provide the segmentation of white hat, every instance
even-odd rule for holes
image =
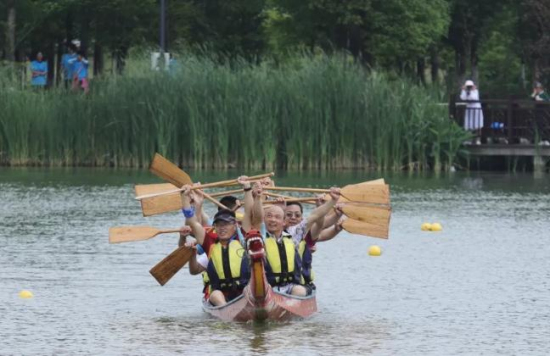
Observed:
[[[474,86],[474,82],[472,80],[468,80],[465,82],[465,86]]]

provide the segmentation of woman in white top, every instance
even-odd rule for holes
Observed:
[[[464,121],[464,128],[467,130],[476,131],[477,136],[480,137],[481,135],[481,130],[483,127],[484,120],[481,103],[479,103],[479,92],[476,87],[472,80],[467,80],[461,90],[460,99],[464,101],[474,101],[471,103],[467,103],[466,106]],[[476,143],[479,142],[479,137],[476,141]]]

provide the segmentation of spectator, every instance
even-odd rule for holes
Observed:
[[[86,95],[89,90],[88,75],[88,68],[89,64],[82,51],[77,52],[77,57],[69,62],[72,64],[73,80],[73,89],[78,90],[82,90]]]
[[[546,102],[550,101],[550,97],[544,90],[544,89],[543,85],[539,82],[538,81],[535,85],[533,92],[531,96],[535,101],[542,101]]]
[[[30,68],[32,73],[31,84],[34,88],[45,88],[47,81],[48,65],[46,61],[44,61],[43,54],[40,52],[38,52],[35,60],[31,62]]]
[[[63,54],[61,62],[63,74],[64,85],[66,89],[70,89],[73,79],[73,69],[74,59],[75,61],[77,56],[76,53],[76,47],[73,43],[69,43],[67,47],[68,53]]]
[[[473,143],[477,144],[481,144],[481,130],[484,124],[484,118],[481,104],[479,101],[479,93],[473,81],[471,80],[467,80],[461,90],[460,99],[467,102],[472,102],[466,104],[466,107],[464,121],[464,126],[465,130],[472,131],[476,136]]]

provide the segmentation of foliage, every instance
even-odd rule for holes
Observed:
[[[198,168],[236,166],[258,168],[286,167],[290,169],[369,168],[382,170],[421,169],[448,169],[456,158],[456,149],[466,133],[449,120],[446,107],[437,105],[439,98],[431,92],[406,80],[389,80],[383,73],[367,71],[359,64],[341,55],[330,56],[317,54],[295,57],[284,66],[267,60],[260,65],[254,65],[241,58],[222,65],[207,57],[183,56],[184,65],[178,72],[159,72],[147,70],[147,60],[129,62],[127,75],[101,79],[94,82],[89,96],[55,90],[36,92],[18,89],[5,81],[0,92],[0,151],[4,152],[4,163],[15,164],[147,166],[153,152],[158,151],[180,163]]]

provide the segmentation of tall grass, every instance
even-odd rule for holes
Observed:
[[[169,73],[149,70],[147,60],[132,60],[124,76],[104,77],[93,80],[89,96],[56,89],[40,92],[18,87],[0,73],[0,158],[3,164],[20,165],[95,165],[140,167],[147,165],[156,150],[182,165],[198,168],[210,167],[219,168],[227,167],[308,169],[363,168],[383,170],[420,169],[447,169],[455,162],[460,144],[469,135],[448,119],[447,107],[437,105],[437,94],[403,79],[390,80],[385,74],[367,70],[345,56],[300,55],[281,64],[267,60],[257,65],[238,60],[223,64],[205,56],[186,56],[179,59],[179,70]]]

